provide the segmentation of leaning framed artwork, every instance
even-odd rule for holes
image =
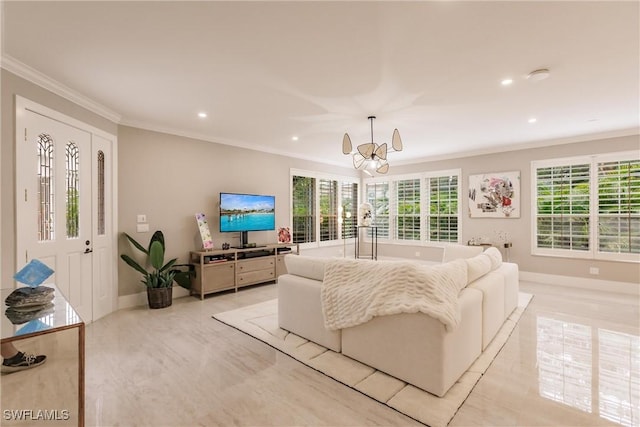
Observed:
[[[496,172],[472,175],[469,175],[469,187],[468,194],[469,216],[473,218],[520,218],[520,171],[510,171],[508,172]]]

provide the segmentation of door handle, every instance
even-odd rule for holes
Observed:
[[[93,252],[91,248],[86,248],[84,252],[84,254],[92,253]]]

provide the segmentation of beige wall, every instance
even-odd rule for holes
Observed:
[[[394,174],[403,174],[457,168],[462,169],[462,241],[466,242],[473,237],[485,236],[494,238],[494,231],[505,231],[510,235],[513,245],[511,252],[511,261],[518,263],[521,271],[615,281],[640,283],[640,268],[637,263],[588,260],[547,257],[531,255],[531,161],[619,151],[640,150],[640,135],[559,145],[462,158],[393,167]],[[468,176],[474,174],[516,170],[521,171],[521,217],[516,219],[473,219],[468,216]],[[599,267],[599,275],[589,275],[589,267]]]
[[[163,229],[167,242],[167,255],[186,262],[189,251],[201,245],[194,217],[195,212],[205,212],[217,247],[223,242],[236,243],[236,234],[218,234],[217,211],[218,192],[223,191],[275,194],[277,225],[289,225],[289,169],[293,168],[355,176],[354,170],[196,140],[117,125],[93,113],[2,69],[1,90],[1,187],[2,283],[10,283],[15,267],[14,145],[15,95],[19,95],[118,136],[119,231],[129,233],[146,244],[154,229]],[[496,230],[509,232],[514,245],[510,256],[523,271],[636,283],[640,283],[640,270],[637,264],[530,256],[530,161],[542,159],[638,149],[640,137],[634,136],[539,148],[400,166],[392,165],[394,175],[455,168],[462,168],[463,196],[466,195],[469,174],[497,171],[521,170],[522,214],[520,219],[472,219],[467,216],[467,199],[463,197],[462,240],[484,235],[491,237]],[[437,258],[439,253],[433,248],[387,245],[381,248],[381,255],[414,257],[417,250],[421,252],[420,258]],[[119,261],[119,296],[142,292],[138,276]],[[146,214],[152,232],[136,233],[136,214]],[[259,243],[274,241],[275,233],[253,232],[250,239]],[[117,252],[130,251],[129,245],[120,238]],[[591,266],[600,268],[599,276],[588,275]]]
[[[0,186],[1,216],[2,274],[1,280],[3,284],[13,283],[12,276],[15,272],[16,263],[15,256],[15,187],[15,96],[18,95],[115,135],[117,131],[116,124],[30,82],[2,69],[0,106],[1,120],[1,150],[0,161],[2,161]]]
[[[168,258],[178,257],[180,262],[186,262],[190,251],[202,246],[194,215],[199,212],[204,212],[211,231],[215,247],[219,249],[224,241],[237,246],[239,233],[219,233],[218,212],[219,192],[233,192],[276,195],[276,226],[289,226],[290,188],[290,168],[333,173],[341,175],[358,176],[355,170],[291,158],[129,127],[121,126],[118,133],[119,141],[119,208],[118,217],[120,231],[128,233],[146,247],[153,231],[158,229],[164,232]],[[139,282],[139,275],[120,261],[119,274],[119,295],[129,295],[143,290]],[[249,241],[259,243],[269,243],[277,241],[276,232],[249,232]],[[136,214],[146,214],[150,228],[150,233],[136,233]],[[119,242],[119,253],[132,251],[128,242],[121,238]]]

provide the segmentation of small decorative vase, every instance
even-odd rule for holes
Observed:
[[[166,287],[162,288],[147,288],[148,304],[149,308],[153,309],[164,308],[172,305],[172,287]]]

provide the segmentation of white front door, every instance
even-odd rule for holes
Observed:
[[[92,175],[92,198],[93,202],[92,217],[93,230],[92,235],[93,261],[93,320],[96,320],[112,312],[114,308],[113,267],[114,262],[113,243],[114,232],[112,228],[113,224],[112,219],[114,210],[112,181],[113,161],[112,140],[93,134],[92,139],[92,163],[94,171]]]
[[[111,182],[111,142],[88,131],[47,116],[40,111],[18,105],[16,113],[16,175],[17,269],[32,259],[39,259],[51,267],[55,273],[50,280],[58,287],[85,322],[89,323],[113,310],[113,241],[110,219],[112,215]]]

